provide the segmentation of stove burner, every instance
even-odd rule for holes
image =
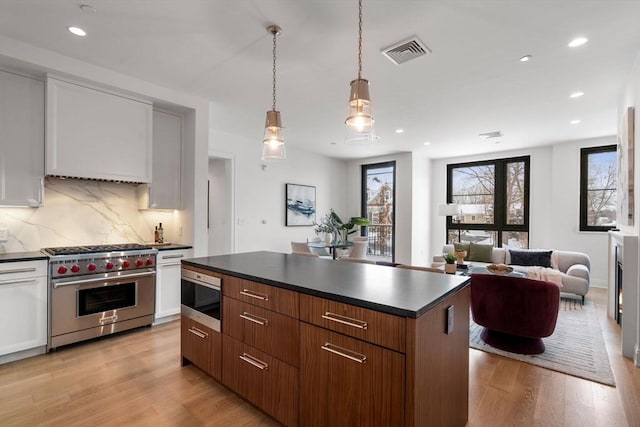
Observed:
[[[107,252],[116,252],[136,250],[141,250],[152,249],[152,246],[134,243],[124,243],[122,244],[92,245],[71,247],[60,247],[44,248],[43,251],[48,254],[53,256],[66,255]]]

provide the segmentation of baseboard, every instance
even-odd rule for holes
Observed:
[[[635,366],[640,368],[640,345],[638,344],[636,344],[634,350],[634,364]]]
[[[39,355],[46,353],[46,346],[40,346],[35,348],[34,348],[16,352],[0,356],[0,365],[3,364],[15,361],[22,359]]]

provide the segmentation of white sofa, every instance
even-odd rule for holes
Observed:
[[[583,305],[585,296],[589,290],[590,278],[590,260],[587,254],[578,252],[564,251],[558,251],[554,250],[552,256],[552,267],[557,268],[562,274],[562,285],[561,292],[573,294],[581,296]],[[510,264],[515,270],[527,272],[528,267],[515,265],[511,265],[509,254],[507,249],[494,247],[492,251],[492,263],[499,264]],[[450,244],[443,247],[443,253],[454,253],[454,245]],[[441,256],[435,256],[433,260],[435,264],[443,263],[445,259]],[[489,264],[475,261],[468,261],[472,266],[485,266]]]

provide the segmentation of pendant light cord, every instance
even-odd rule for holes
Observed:
[[[362,0],[359,0],[359,27],[358,50],[358,79],[361,79],[362,69]]]
[[[272,110],[276,112],[276,45],[277,29],[274,28],[272,31],[273,37],[273,66],[272,73],[273,71],[272,89],[273,90],[272,97]]]

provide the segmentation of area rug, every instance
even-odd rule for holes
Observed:
[[[546,348],[545,352],[539,355],[523,355],[512,353],[495,348],[485,343],[480,337],[483,328],[475,323],[471,316],[470,325],[470,347],[476,349],[532,364],[538,366],[603,384],[615,387],[615,380],[610,365],[609,360],[594,304],[589,300],[585,301],[584,307],[578,300],[562,298],[557,323],[554,333],[549,337],[543,338]]]

